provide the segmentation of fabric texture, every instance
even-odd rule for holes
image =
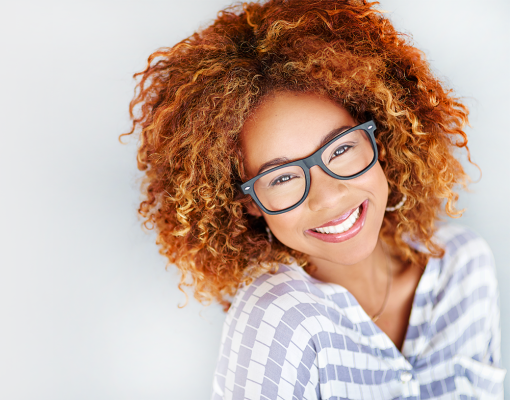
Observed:
[[[401,353],[386,334],[374,323],[350,293],[340,285],[324,283],[313,278],[297,265],[281,265],[277,274],[264,274],[237,293],[225,320],[219,357],[213,383],[213,400],[226,399],[497,399],[503,399],[503,382],[506,372],[501,366],[499,298],[493,256],[486,242],[471,230],[455,225],[444,225],[436,232],[436,241],[445,247],[445,256],[440,259],[430,259],[416,289],[409,325]]]

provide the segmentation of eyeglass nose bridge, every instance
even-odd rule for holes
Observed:
[[[307,171],[309,176],[310,174],[310,169],[315,166],[319,166],[326,174],[331,175],[327,168],[324,164],[322,160],[322,151],[318,151],[320,152],[314,154],[307,158],[302,160],[308,171]]]

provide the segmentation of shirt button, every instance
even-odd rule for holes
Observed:
[[[402,383],[408,383],[412,378],[413,377],[411,373],[407,371],[403,371],[400,376],[400,379]]]

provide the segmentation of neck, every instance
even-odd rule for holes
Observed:
[[[349,265],[345,265],[326,260],[315,258],[310,259],[311,263],[316,266],[316,270],[310,274],[315,278],[324,282],[339,284],[347,289],[357,300],[369,315],[375,314],[380,308],[382,303],[386,296],[388,279],[388,263],[391,257],[386,257],[382,242],[379,239],[372,253],[366,258],[355,264]],[[392,268],[395,262],[389,262]]]
[[[385,254],[380,238],[374,249],[370,255],[364,259],[354,264],[347,265],[329,260],[316,257],[310,257],[310,261],[316,268],[315,272],[311,273],[313,277],[322,281],[332,283],[336,283],[346,287],[353,282],[363,282],[368,283],[373,282],[374,274],[378,276],[386,276]]]

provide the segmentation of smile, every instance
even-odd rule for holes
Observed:
[[[360,211],[361,206],[355,209],[355,211],[351,213],[349,217],[341,223],[337,225],[333,225],[322,228],[315,228],[314,230],[320,233],[327,234],[343,233],[351,228],[359,218],[361,212]]]
[[[325,224],[319,227],[307,230],[306,233],[320,240],[328,242],[333,242],[335,243],[347,240],[357,235],[361,230],[364,225],[366,218],[368,206],[368,200],[365,200],[361,205],[336,219]]]

